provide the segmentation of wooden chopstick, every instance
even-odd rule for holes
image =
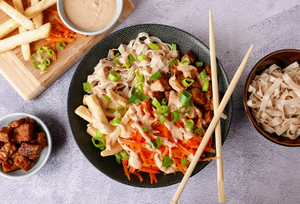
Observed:
[[[212,12],[213,11],[209,10],[209,37],[210,51],[211,69],[212,83],[213,101],[214,112],[215,114],[217,110],[219,105],[219,103],[218,82],[217,75],[216,54],[215,49],[215,41],[213,23]],[[217,161],[217,167],[218,187],[218,191],[219,203],[225,203],[225,192],[224,183],[223,168],[222,147],[221,128],[220,124],[220,120],[219,120],[215,128],[216,153]]]
[[[176,192],[171,202],[171,204],[176,204],[185,186],[195,167],[207,144],[215,128],[216,124],[217,124],[224,109],[241,75],[249,58],[250,55],[253,48],[253,45],[251,45],[241,64],[235,74],[217,110],[200,144],[195,154],[193,159],[188,168]]]

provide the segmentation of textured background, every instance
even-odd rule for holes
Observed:
[[[254,49],[243,74],[233,94],[234,108],[232,125],[223,147],[226,203],[236,204],[251,203],[289,203],[300,203],[300,194],[299,147],[294,148],[277,145],[260,136],[250,124],[243,110],[242,99],[243,86],[247,75],[256,62],[268,53],[278,50],[288,48],[300,49],[299,35],[300,31],[299,24],[300,2],[295,0],[268,0],[230,1],[216,0],[212,1],[206,0],[199,1],[195,0],[132,0],[136,9],[116,30],[132,25],[147,23],[157,23],[175,26],[192,34],[208,45],[208,10],[212,9],[213,13],[217,55],[231,80],[243,57],[251,44],[255,45]],[[36,115],[44,120],[49,127],[53,138],[53,151],[49,160],[42,170],[32,177],[21,180],[12,180],[0,177],[0,202],[4,204],[9,203],[127,203],[131,204],[142,203],[169,203],[177,189],[179,184],[163,188],[151,189],[136,188],[124,185],[108,178],[91,165],[79,150],[71,133],[67,116],[67,97],[69,84],[78,62],[43,93],[33,101],[24,101],[2,75],[0,75],[0,116],[15,112],[26,112]],[[178,203],[218,203],[217,192],[216,162],[211,162],[206,168],[190,179]]]

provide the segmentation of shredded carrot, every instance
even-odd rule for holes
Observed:
[[[127,177],[129,181],[130,179],[130,174],[129,174],[127,166],[128,162],[125,158],[122,158],[122,163],[125,174]]]

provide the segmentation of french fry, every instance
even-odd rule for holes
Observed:
[[[32,6],[27,9],[26,10],[23,14],[23,15],[29,19],[40,13],[44,10],[56,4],[57,0],[41,0],[40,2],[35,5]],[[15,29],[19,27],[20,25],[18,22],[13,19],[10,19],[0,25],[0,39],[11,32]]]
[[[30,44],[28,43],[26,44],[21,45],[21,48],[23,56],[25,61],[28,61],[30,59],[31,55]],[[22,13],[24,12],[24,8],[22,2],[22,0],[13,0],[13,3],[15,8],[18,12]],[[19,33],[22,33],[27,31],[27,29],[25,27],[21,26],[19,28]]]
[[[44,18],[43,12],[40,12],[40,13],[33,17],[32,19],[34,23],[36,28],[38,28],[43,25],[43,16]],[[35,4],[39,3],[39,0],[31,0],[31,5],[35,5]]]
[[[52,24],[48,23],[39,28],[29,31],[24,32],[7,38],[2,40],[0,40],[0,53],[10,50],[16,47],[17,46],[39,40],[40,39],[48,37],[50,33],[51,29],[51,25]]]
[[[0,0],[0,9],[4,11],[5,13],[11,17],[17,22],[29,30],[34,29],[34,23],[29,19],[21,13],[19,12],[4,1],[2,0],[2,1]]]

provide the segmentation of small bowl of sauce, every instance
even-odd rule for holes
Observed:
[[[111,28],[118,20],[122,12],[123,6],[123,0],[75,0],[57,0],[57,7],[60,17],[66,26],[72,30],[78,33],[86,35],[96,35],[105,32]]]

